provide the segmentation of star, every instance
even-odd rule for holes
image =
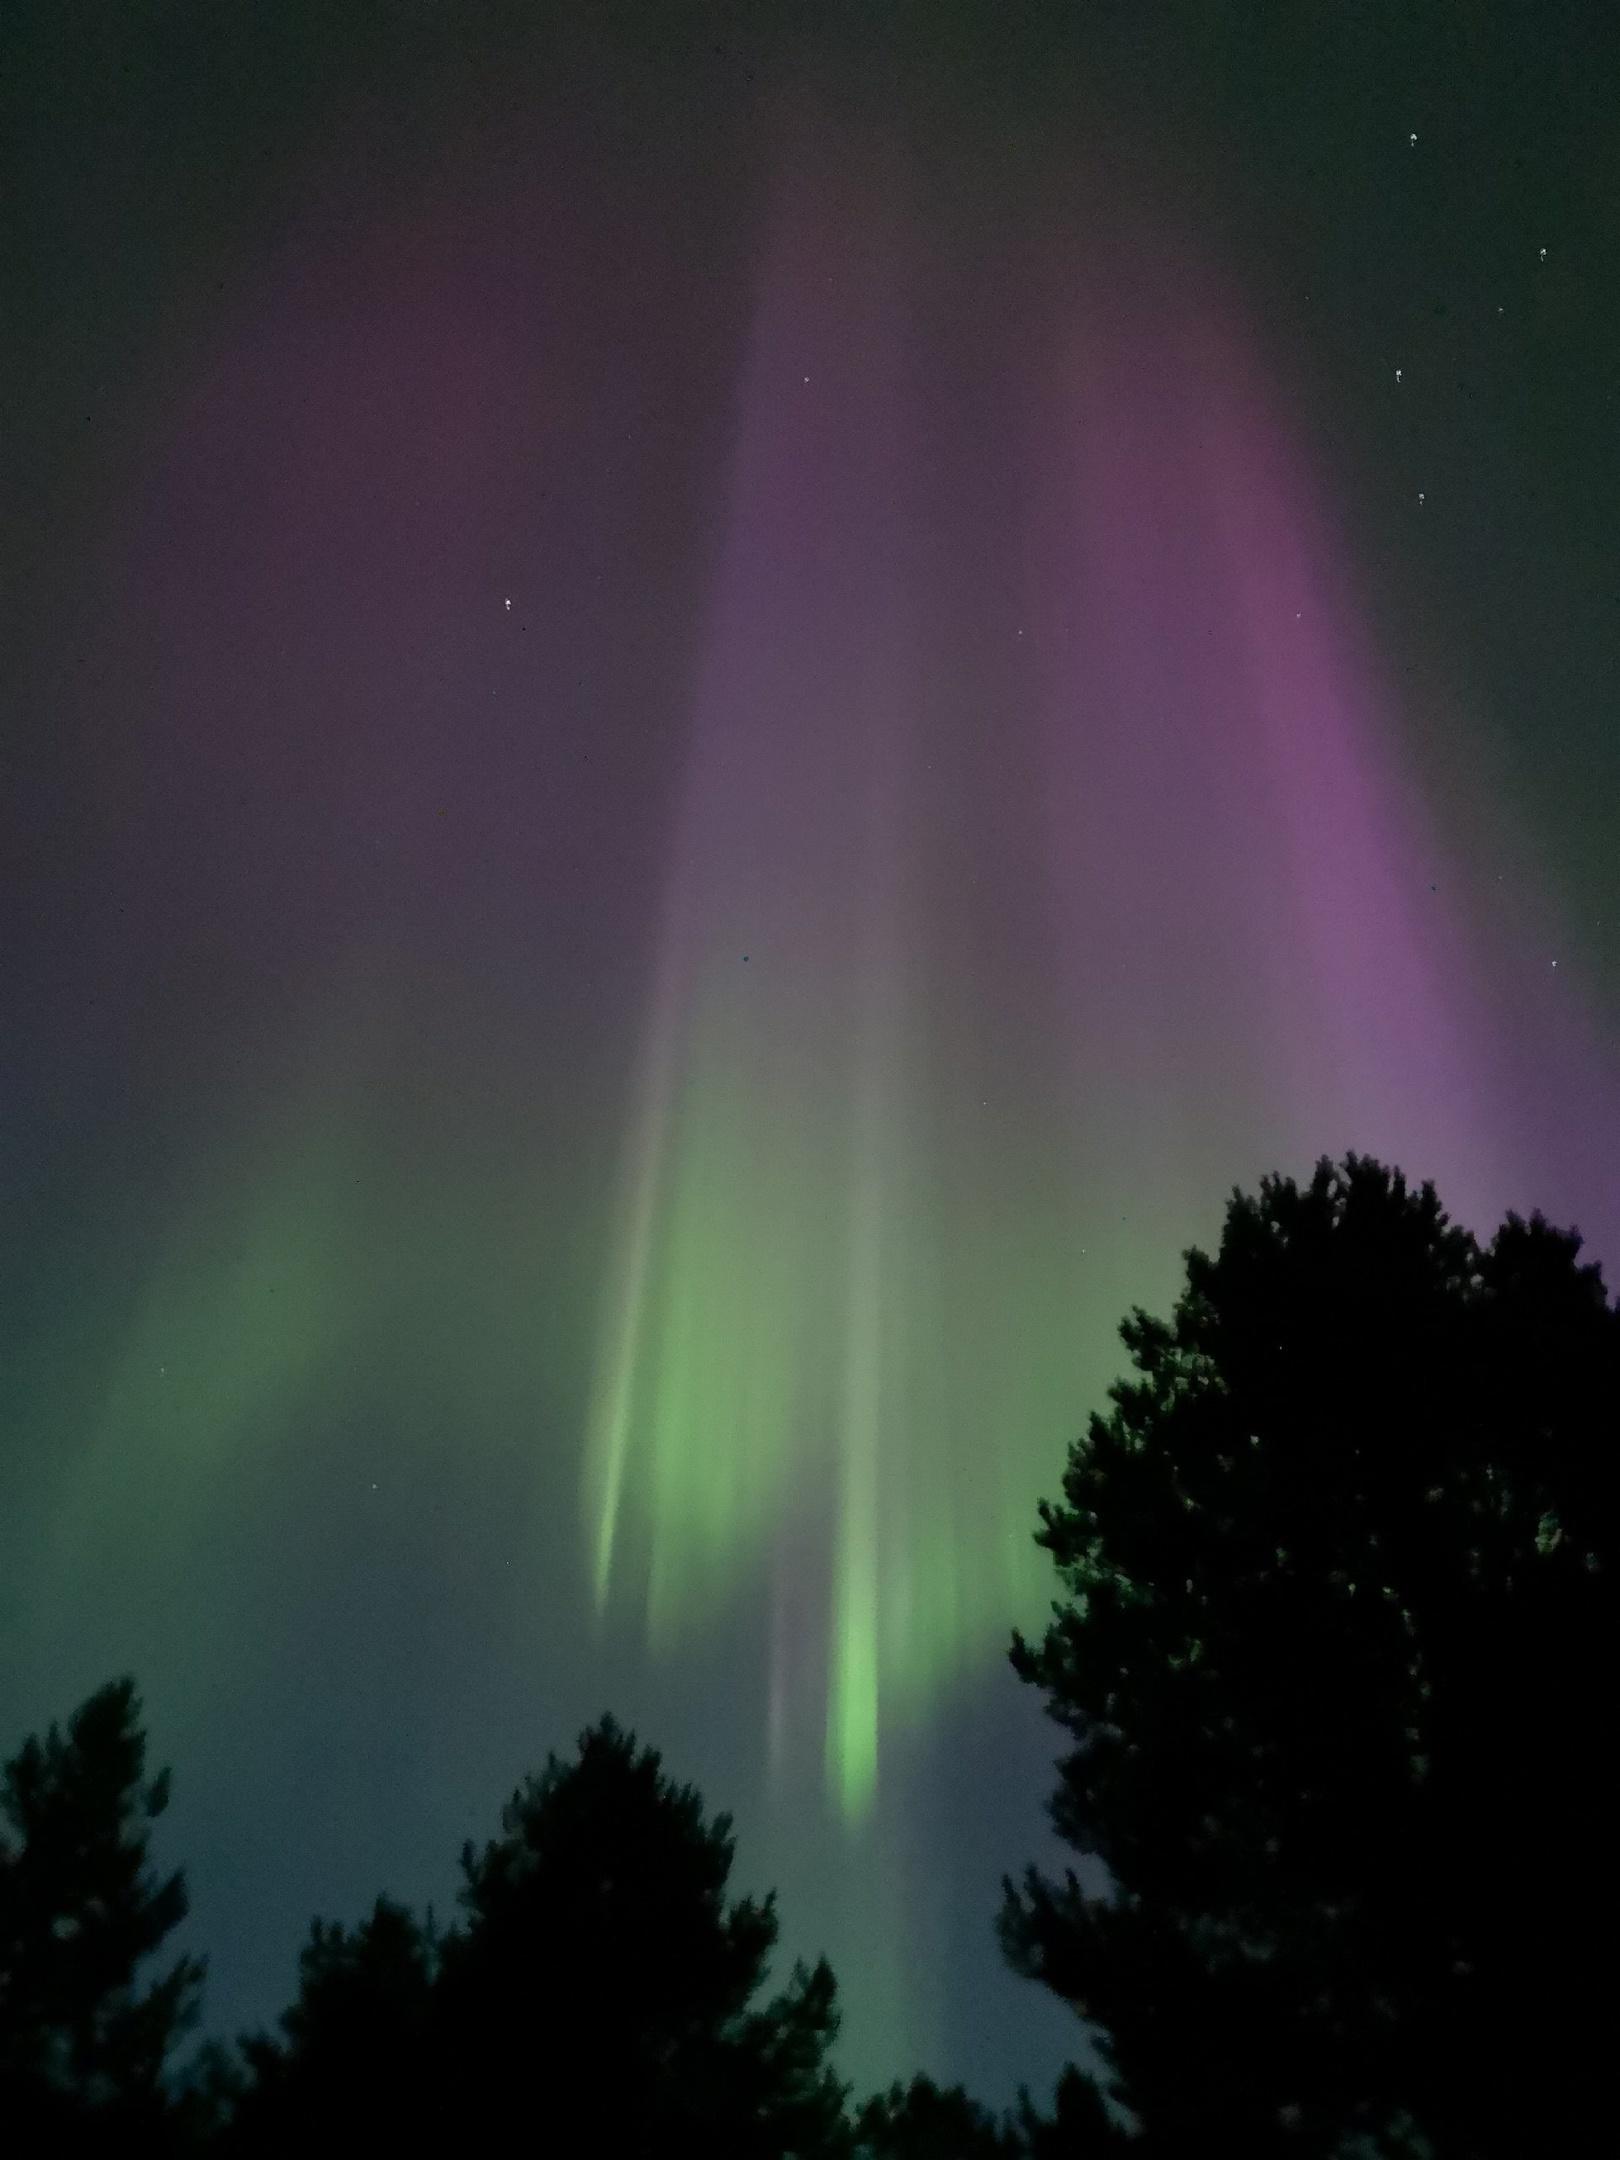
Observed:
[[[506,611],[510,612],[512,604],[510,597],[507,597],[504,604]]]

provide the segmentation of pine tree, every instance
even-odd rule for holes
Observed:
[[[437,1954],[432,1932],[396,1901],[379,1896],[368,1918],[354,1929],[316,1919],[300,1957],[298,1995],[281,2020],[281,2037],[250,2036],[241,2043],[247,2078],[236,2099],[228,2150],[237,2155],[278,2155],[299,2147],[307,2151],[410,2150],[438,2107],[440,2082],[432,2061],[432,1996]]]
[[[856,2160],[1015,2160],[1022,2149],[1012,2129],[971,2098],[961,2085],[943,2088],[921,2074],[906,2085],[897,2082],[885,2092],[867,2100],[855,2117]]]
[[[54,1723],[43,1740],[31,1736],[4,1768],[0,1795],[0,2065],[0,2139],[19,2152],[48,2147],[134,2152],[159,2148],[174,2130],[163,2076],[174,2046],[195,2016],[203,1967],[185,1957],[142,1985],[141,1975],[188,1910],[182,1875],[159,1878],[148,1861],[150,1826],[168,1804],[168,1773],[147,1780],[139,1701],[133,1681],[124,1678],[100,1689],[70,1717],[65,1735]]]
[[[1154,2153],[1343,2154],[1359,2134],[1384,2153],[1482,2154],[1593,2150],[1601,2014],[1589,1971],[1615,1917],[1609,1732],[1594,1690],[1613,1619],[1613,1465],[1620,1392],[1620,1321],[1574,1235],[1510,1216],[1487,1251],[1446,1221],[1432,1190],[1355,1156],[1319,1166],[1308,1188],[1269,1178],[1256,1201],[1234,1194],[1217,1257],[1188,1252],[1186,1286],[1169,1323],[1136,1310],[1120,1330],[1136,1370],[1070,1453],[1060,1504],[1042,1504],[1038,1541],[1055,1559],[1064,1593],[1041,1643],[1016,1640],[1012,1660],[1071,1738],[1051,1813],[1070,1848],[1103,1863],[1103,1883],[1028,1877],[1002,1913],[1008,1954],[1096,2025],[1113,2084]]]
[[[798,1965],[781,1993],[755,2008],[778,1932],[773,1897],[725,1899],[734,1846],[727,1815],[706,1823],[699,1794],[664,1777],[659,1757],[606,1718],[581,1736],[577,1762],[552,1760],[509,1801],[498,1841],[463,1854],[465,1923],[446,1939],[440,1990],[444,2045],[470,2072],[466,2087],[485,2125],[538,2105],[556,2135],[628,2154],[693,2149],[722,2160],[765,2160],[837,2153],[844,2140],[843,2093],[826,2060],[838,2023],[831,1969]]]

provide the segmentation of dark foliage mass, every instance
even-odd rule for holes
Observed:
[[[958,2160],[1012,2160],[1022,2149],[1012,2128],[994,2118],[959,2086],[944,2089],[920,2075],[907,2086],[896,2082],[886,2093],[872,2097],[855,2117],[859,2160],[941,2160],[948,2155]]]
[[[1095,1871],[1009,1885],[1000,1925],[1010,1958],[1089,2022],[1105,2078],[1066,2071],[1049,2106],[997,2119],[962,2091],[919,2076],[853,2108],[829,2061],[839,2015],[825,1960],[767,1991],[778,1928],[773,1897],[730,1899],[731,1827],[607,1717],[512,1794],[495,1840],[463,1851],[458,1915],[446,1929],[383,1896],[357,1926],[315,1922],[280,2029],[174,2064],[201,1990],[201,1966],[162,1954],[186,1907],[181,1876],[158,1876],[147,1849],[168,1776],[149,1777],[134,1685],[117,1681],[4,1765],[0,1839],[0,2148],[9,2153],[262,2156],[517,2150],[749,2160],[1088,2160],[1100,2155],[1494,2156],[1598,2150],[1608,1947],[1614,1918],[1613,1787],[1602,1663],[1612,1623],[1612,1495],[1620,1320],[1573,1235],[1511,1217],[1484,1249],[1396,1173],[1356,1157],[1233,1199],[1216,1257],[1194,1250],[1170,1321],[1135,1311],[1121,1331],[1136,1370],[1071,1450],[1061,1499],[1040,1514],[1064,1593],[1040,1644],[1015,1639],[1014,1663],[1071,1738],[1051,1811],[1059,1834]]]
[[[300,1991],[279,2036],[243,2044],[251,2079],[235,2107],[231,2150],[266,2155],[300,2148],[350,2152],[380,2139],[407,2146],[428,2135],[493,2152],[517,2123],[540,2120],[557,2151],[698,2152],[747,2160],[842,2151],[845,2095],[825,2059],[837,2026],[835,1981],[828,1965],[797,1966],[784,1990],[760,2002],[778,1929],[773,1901],[725,1898],[733,1848],[728,1817],[706,1822],[698,1793],[665,1778],[658,1757],[606,1719],[582,1736],[577,1762],[552,1761],[508,1802],[498,1840],[463,1852],[462,1918],[441,1937],[385,1898],[355,1931],[317,1923],[302,1956]]]
[[[1043,1506],[1041,1537],[1065,1589],[1041,1643],[1016,1642],[1014,1661],[1073,1739],[1051,1812],[1062,1839],[1107,1871],[1102,1881],[1026,1879],[1002,1913],[1008,1953],[1097,2027],[1113,2084],[1152,2153],[1573,2153],[1593,2148],[1606,2009],[1597,1979],[1613,1919],[1613,1778],[1599,1671],[1613,1613],[1612,1495],[1620,1323],[1575,1236],[1510,1216],[1487,1250],[1447,1221],[1432,1190],[1355,1156],[1231,1202],[1218,1255],[1187,1254],[1186,1288],[1169,1323],[1136,1311],[1121,1330],[1137,1372],[1071,1451],[1060,1504]]]
[[[203,1969],[186,1958],[141,1985],[139,1977],[187,1911],[182,1876],[157,1877],[148,1859],[149,1826],[168,1804],[168,1774],[145,1777],[145,1743],[134,1684],[126,1678],[100,1689],[59,1729],[29,1739],[4,1767],[0,1795],[0,2118],[0,2141],[11,2150],[121,2150],[158,2145],[178,2127],[162,2079],[171,2052],[195,2013]]]

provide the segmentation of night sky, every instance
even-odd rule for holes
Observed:
[[[510,1786],[608,1708],[738,1819],[740,1888],[779,1887],[788,1951],[830,1954],[846,2001],[842,2067],[865,2087],[923,2066],[1002,2103],[1021,2078],[1045,2095],[1074,2028],[998,1958],[998,1878],[1050,1853],[1041,1813],[1058,1738],[1003,1656],[1051,1595],[1034,1510],[1123,1358],[1114,1327],[1134,1301],[1163,1310],[1233,1187],[1355,1147],[1397,1162],[1478,1233],[1538,1205],[1620,1270],[1620,128],[1620,35],[1602,4],[595,7],[13,2],[0,29],[4,221],[0,1746],[132,1669],[176,1785],[162,1850],[187,1868],[215,2032],[273,2017],[311,1914],[356,1918],[379,1888],[447,1912],[462,1838],[489,1834]]]

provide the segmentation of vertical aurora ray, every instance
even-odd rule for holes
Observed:
[[[641,1337],[648,1294],[652,1244],[678,1016],[677,989],[673,971],[666,963],[661,969],[640,1096],[633,1121],[627,1173],[628,1221],[622,1234],[618,1294],[609,1307],[597,1369],[601,1378],[586,1450],[587,1474],[595,1481],[593,1587],[599,1614],[607,1604],[635,1405],[635,1347]]]
[[[891,731],[871,736],[865,780],[867,927],[858,983],[855,1027],[846,1309],[843,1314],[844,1384],[839,1404],[838,1520],[831,1632],[831,1696],[827,1719],[827,1772],[846,1815],[859,1817],[870,1804],[878,1771],[883,1645],[881,1480],[885,1431],[904,1417],[903,1396],[893,1384],[889,1346],[893,1315],[889,1288],[905,1256],[890,1246],[895,1212],[892,1159],[905,1128],[905,1074],[901,1066],[906,994],[899,947],[902,903],[897,874],[902,838],[897,813],[900,780],[883,753],[896,749],[906,684],[897,672],[886,693]]]
[[[899,656],[909,612],[896,444],[902,425],[891,240],[845,185],[787,199],[763,282],[739,412],[728,539],[696,708],[685,810],[677,833],[586,1460],[588,1523],[604,1603],[629,1543],[656,1635],[764,1561],[784,1493],[825,1460],[835,1488],[826,1723],[828,1776],[852,1814],[866,1805],[875,1773],[880,1675],[881,1449],[892,1333],[893,1164],[902,1136],[901,843],[894,802],[909,671]],[[857,527],[880,558],[875,575],[847,541]],[[780,1720],[789,1717],[778,1670],[771,1681]]]
[[[1354,578],[1259,350],[1217,285],[1169,235],[1129,227],[1097,256],[1065,339],[1066,379],[1048,387],[1047,430],[1062,450],[1032,493],[1042,521],[1035,611],[1044,625],[1049,854],[1062,917],[1091,925],[1122,957],[1106,980],[1078,939],[1061,942],[1073,1030],[1102,1028],[1173,1155],[1172,1186],[1193,1182],[1219,1131],[1248,1178],[1273,1159],[1356,1146],[1427,1168],[1464,1206],[1503,1185],[1508,1130],[1481,1083],[1494,1063],[1490,1003],[1472,933],[1487,905],[1396,758],[1399,712],[1354,624]]]
[[[858,1814],[868,1802],[876,1776],[879,1735],[879,1547],[878,1476],[884,1411],[882,1319],[883,1179],[876,1090],[857,1095],[857,1132],[853,1158],[842,1398],[838,1405],[839,1433],[837,1536],[831,1629],[831,1697],[827,1721],[827,1771],[846,1810]]]

